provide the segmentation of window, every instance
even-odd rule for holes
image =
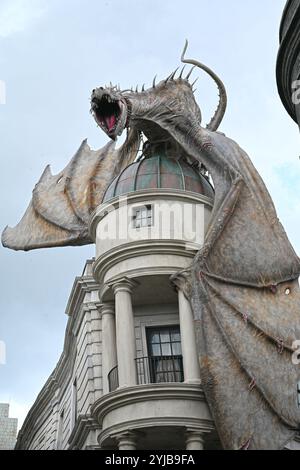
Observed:
[[[183,382],[183,370],[180,333],[179,326],[169,326],[167,327],[147,328],[147,336],[149,363],[151,382],[155,383],[170,382]]]
[[[146,206],[141,206],[133,209],[133,224],[134,228],[138,228],[150,226],[153,224],[153,220],[152,207],[151,205],[144,205]]]

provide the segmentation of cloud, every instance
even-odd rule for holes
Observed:
[[[46,12],[46,5],[44,0],[5,0],[1,2],[0,11],[0,37],[5,38],[17,33],[20,33],[33,26]]]

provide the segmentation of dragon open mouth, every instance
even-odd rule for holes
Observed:
[[[124,127],[124,119],[126,114],[125,105],[123,101],[119,99],[114,99],[108,94],[103,94],[100,99],[96,97],[92,99],[92,110],[95,118],[97,122],[101,127],[110,137],[114,139],[123,131]]]

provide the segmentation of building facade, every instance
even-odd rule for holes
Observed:
[[[17,449],[185,449],[220,448],[220,444],[202,391],[191,308],[183,292],[171,283],[170,277],[189,266],[203,242],[213,203],[214,192],[207,178],[194,169],[183,159],[169,158],[162,148],[152,154],[128,166],[109,186],[101,204],[91,216],[90,231],[97,247],[95,259],[87,261],[83,274],[75,280],[66,311],[69,317],[63,353],[54,371],[46,383],[29,413],[18,436]]]
[[[0,403],[0,450],[12,450],[15,446],[16,442],[17,430],[18,420],[15,418],[9,418],[9,404]]]
[[[19,433],[16,449],[41,450],[58,449],[104,449],[137,450],[144,449],[185,450],[222,449],[204,394],[202,390],[192,311],[189,302],[180,286],[180,279],[185,273],[203,242],[213,204],[214,192],[207,178],[181,158],[168,158],[163,148],[159,148],[156,152],[129,165],[109,186],[100,205],[91,216],[90,231],[96,247],[95,258],[87,261],[82,275],[75,280],[66,309],[68,319],[63,353],[56,367],[31,408]],[[293,442],[287,448],[299,448],[299,443]],[[171,280],[176,273],[176,286]]]
[[[280,47],[277,62],[277,78],[278,90],[282,101],[287,111],[295,122],[300,126],[300,0],[288,0],[284,10],[280,28]]]

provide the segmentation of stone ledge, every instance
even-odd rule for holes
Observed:
[[[152,427],[163,427],[167,426],[178,427],[191,427],[196,428],[204,432],[211,432],[214,428],[213,423],[204,395],[201,385],[181,383],[158,384],[140,385],[116,390],[103,396],[94,403],[91,410],[91,414],[95,420],[102,427],[102,431],[99,436],[99,443],[101,445],[114,434],[128,429],[137,430],[148,429]],[[176,406],[173,405],[176,400]]]

